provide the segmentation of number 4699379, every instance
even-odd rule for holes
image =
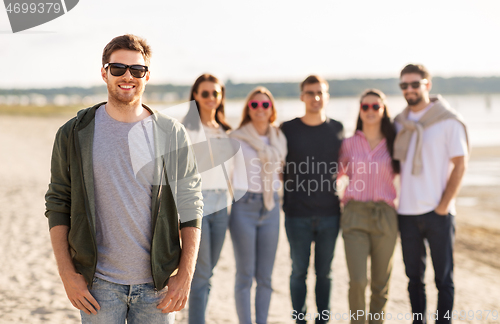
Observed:
[[[459,320],[470,320],[468,321],[477,320],[489,320],[487,319],[496,320],[499,318],[499,312],[496,310],[475,310],[477,311],[471,310],[467,311],[463,310],[453,310],[452,312],[448,311],[445,313],[444,318],[448,319]]]
[[[22,3],[9,3],[5,10],[9,13],[48,13],[54,13],[59,14],[62,9],[60,3],[31,3],[26,2]]]

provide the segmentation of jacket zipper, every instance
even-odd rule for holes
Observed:
[[[153,232],[151,240],[151,260],[152,274],[154,289],[156,291],[158,291],[158,286],[156,280],[156,272],[155,270],[156,268],[154,256],[153,245],[155,235],[157,220],[159,216],[161,208],[161,199],[160,199],[162,192],[162,186],[164,179],[165,169],[164,171],[165,165],[163,156],[158,157],[161,159],[162,163],[160,170],[160,176],[158,186],[158,192],[156,197],[156,201],[158,205],[156,209],[156,213],[153,217],[152,222],[153,228]],[[148,139],[148,141],[148,145],[153,161],[155,161],[155,157],[152,151],[151,145]],[[145,128],[144,124],[142,124],[145,135],[147,139],[147,132]]]
[[[155,263],[153,248],[153,244],[155,235],[156,227],[157,220],[159,216],[161,207],[161,202],[160,198],[162,190],[163,175],[164,175],[163,165],[162,163],[161,173],[160,177],[158,193],[156,197],[156,200],[158,204],[158,206],[156,210],[156,214],[154,218],[153,229],[153,235],[151,239],[152,244],[151,255],[152,267],[152,271],[153,283],[156,291],[158,290],[157,287],[158,287],[155,278],[156,277],[155,272],[156,267],[154,263]]]
[[[95,255],[93,267],[93,273],[92,277],[95,276],[97,260],[97,252],[94,234],[94,228],[91,220],[91,216],[89,215],[90,209],[88,198],[88,194],[86,190],[83,169],[83,165],[81,159],[81,154],[78,137],[78,133],[76,129],[79,124],[77,116],[73,134],[75,145],[75,149],[79,165],[82,182],[82,186],[84,197],[86,213],[88,223],[91,233],[91,237],[94,249],[94,255]],[[93,280],[89,283],[90,288],[92,288]]]

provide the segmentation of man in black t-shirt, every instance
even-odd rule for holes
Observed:
[[[327,323],[330,315],[330,299],[332,287],[331,267],[335,245],[339,229],[340,207],[335,185],[336,181],[335,175],[338,170],[338,155],[343,137],[343,124],[325,116],[324,108],[329,98],[327,81],[312,74],[301,83],[301,101],[305,102],[306,115],[281,124],[288,143],[288,153],[284,170],[284,206],[286,232],[290,245],[292,264],[292,273],[290,279],[290,287],[293,310],[292,317],[298,323],[305,323],[309,319],[306,308],[306,280],[310,257],[311,243],[315,242],[316,297],[317,311],[320,315],[316,319],[316,323]]]

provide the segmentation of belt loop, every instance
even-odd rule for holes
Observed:
[[[378,232],[383,233],[383,231],[381,223],[381,219],[383,214],[382,209],[383,205],[382,207],[381,203],[375,202],[374,201],[372,215],[372,219],[376,224],[376,228],[380,231]]]

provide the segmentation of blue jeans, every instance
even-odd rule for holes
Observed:
[[[266,324],[272,292],[271,279],[279,237],[279,196],[275,193],[275,206],[270,212],[264,207],[263,194],[247,192],[243,197],[233,204],[229,226],[234,249],[236,264],[235,297],[236,308],[240,324],[251,324],[251,288],[255,277],[256,283],[255,304],[256,324]]]
[[[175,313],[162,313],[161,310],[156,308],[167,293],[167,288],[160,291],[155,291],[153,283],[140,284],[136,285],[124,285],[112,283],[95,277],[90,292],[99,304],[101,308],[96,315],[91,314],[89,315],[81,311],[82,324],[121,324],[126,322],[130,324],[141,324],[145,323],[156,324],[173,324],[175,319]]]
[[[315,256],[316,286],[315,290],[316,298],[317,312],[321,314],[325,311],[330,311],[330,302],[332,286],[331,266],[333,261],[334,251],[340,225],[340,215],[323,216],[285,217],[285,227],[290,246],[290,251],[292,262],[292,272],[290,278],[290,289],[293,308],[297,317],[304,318],[298,314],[302,313],[304,317],[307,313],[306,304],[306,296],[307,290],[306,283],[307,271],[309,266],[311,243],[315,241]],[[326,323],[326,321],[318,318],[315,323]],[[305,321],[297,320],[297,323],[305,323]]]
[[[211,284],[211,278],[213,274],[213,270],[217,263],[223,246],[228,225],[227,200],[227,194],[225,190],[218,191],[208,190],[202,192],[205,207],[204,210],[209,212],[216,211],[203,217],[202,224],[201,240],[197,262],[191,286],[191,290],[189,300],[189,324],[204,324],[206,311]]]
[[[399,226],[401,238],[403,257],[407,275],[409,279],[408,290],[413,314],[422,314],[421,318],[414,318],[413,324],[426,323],[426,295],[425,290],[424,275],[426,267],[426,252],[425,241],[427,241],[430,249],[435,275],[435,283],[438,290],[438,302],[437,309],[438,313],[437,324],[452,322],[444,317],[448,311],[451,318],[454,300],[453,263],[453,249],[455,233],[455,220],[453,215],[441,216],[432,211],[426,214],[413,216],[399,215]]]

